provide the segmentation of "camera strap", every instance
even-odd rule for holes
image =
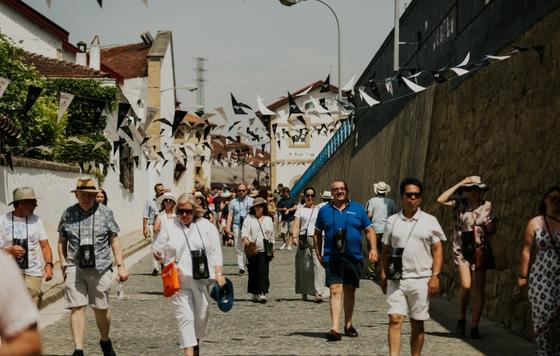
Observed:
[[[404,253],[404,248],[406,248],[406,247],[414,229],[419,220],[420,216],[416,220],[408,234],[405,244],[403,247],[403,255]],[[390,243],[391,247],[393,247],[392,242],[393,232],[398,220],[396,220],[391,229]]]
[[[15,240],[14,226],[15,224],[14,219],[14,215],[12,211],[11,218],[11,224],[12,236],[12,240]],[[26,238],[28,241],[28,218],[26,215],[25,219],[26,231]]]
[[[306,227],[305,229],[305,233],[307,237],[308,234],[308,230],[310,223],[311,222],[315,207],[315,205],[314,205],[311,212],[310,216],[309,217],[309,221],[308,219]],[[301,228],[300,230],[300,235],[301,233]],[[334,228],[334,224],[333,222],[333,226]]]
[[[192,252],[191,248],[190,247],[189,240],[187,234],[186,235],[182,222],[181,225],[181,230],[185,238],[189,251]],[[196,222],[191,223],[194,224],[196,228],[203,247],[204,252],[205,250],[205,246],[202,237],[201,233],[197,224],[196,223]],[[182,256],[182,252],[183,253],[182,251],[180,256],[179,254],[179,257]],[[179,262],[178,259],[177,262]],[[184,249],[183,250],[184,252]]]
[[[341,214],[345,217],[344,228],[345,231],[347,231],[347,227],[348,219],[347,215],[342,211],[339,210]],[[334,238],[335,225],[335,214],[334,210],[332,212],[333,231],[333,236]],[[333,203],[333,209],[339,209],[335,207]],[[348,201],[346,207],[348,207],[349,203]]]

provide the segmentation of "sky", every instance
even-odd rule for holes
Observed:
[[[73,45],[82,40],[89,44],[94,35],[99,35],[101,47],[141,42],[140,33],[148,31],[155,35],[158,30],[170,30],[173,34],[174,56],[177,88],[195,84],[196,57],[205,58],[205,112],[221,106],[231,108],[230,91],[241,101],[255,107],[257,94],[265,98],[265,104],[270,104],[286,94],[302,88],[331,74],[331,84],[337,85],[337,36],[335,18],[326,6],[315,0],[307,0],[290,7],[284,6],[277,0],[149,0],[146,8],[141,0],[103,0],[103,9],[93,0],[52,0],[52,7],[48,8],[45,0],[23,0],[28,4],[68,31]],[[341,28],[342,86],[355,74],[359,77],[393,27],[394,0],[323,0],[333,8],[339,19]],[[196,104],[196,93],[178,88],[177,95],[183,107],[188,109]],[[406,4],[400,0],[401,15]]]

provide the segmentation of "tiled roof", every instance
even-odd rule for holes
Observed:
[[[101,63],[105,65],[121,75],[126,79],[130,78],[143,77],[147,77],[147,58],[150,48],[143,43],[139,43],[105,48],[101,48]]]
[[[27,52],[22,55],[21,60],[26,64],[34,66],[40,74],[46,77],[61,77],[84,78],[100,78],[109,77],[109,74],[87,67],[47,57],[37,54]]]

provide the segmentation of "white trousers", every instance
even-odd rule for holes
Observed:
[[[183,348],[196,346],[198,340],[205,336],[207,323],[209,300],[209,296],[207,286],[207,280],[191,280],[189,288],[181,288],[172,298],[172,302],[174,306],[174,315],[177,321],[179,331],[180,347]]]
[[[153,245],[157,237],[154,233],[154,225],[152,225],[148,224],[148,238],[150,241],[152,245]],[[161,267],[159,262],[153,257],[152,256],[153,269],[154,269],[160,272],[161,271]]]
[[[235,246],[237,254],[237,259],[238,269],[243,270],[245,270],[245,263],[244,248],[242,240],[241,231],[240,227],[235,226],[234,225],[232,230],[233,230]]]

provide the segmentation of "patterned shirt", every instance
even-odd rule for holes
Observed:
[[[157,206],[157,201],[155,197],[152,199],[147,201],[145,206],[143,218],[148,219],[148,223],[149,225],[153,225],[155,221],[156,216],[159,214],[159,210]]]
[[[67,242],[67,265],[75,265],[77,261],[79,246],[82,245],[93,244],[95,256],[95,267],[97,271],[103,272],[112,266],[110,237],[118,234],[119,228],[114,219],[112,210],[104,205],[95,203],[92,212],[86,213],[76,204],[68,208],[63,213],[58,228],[59,235]]]

